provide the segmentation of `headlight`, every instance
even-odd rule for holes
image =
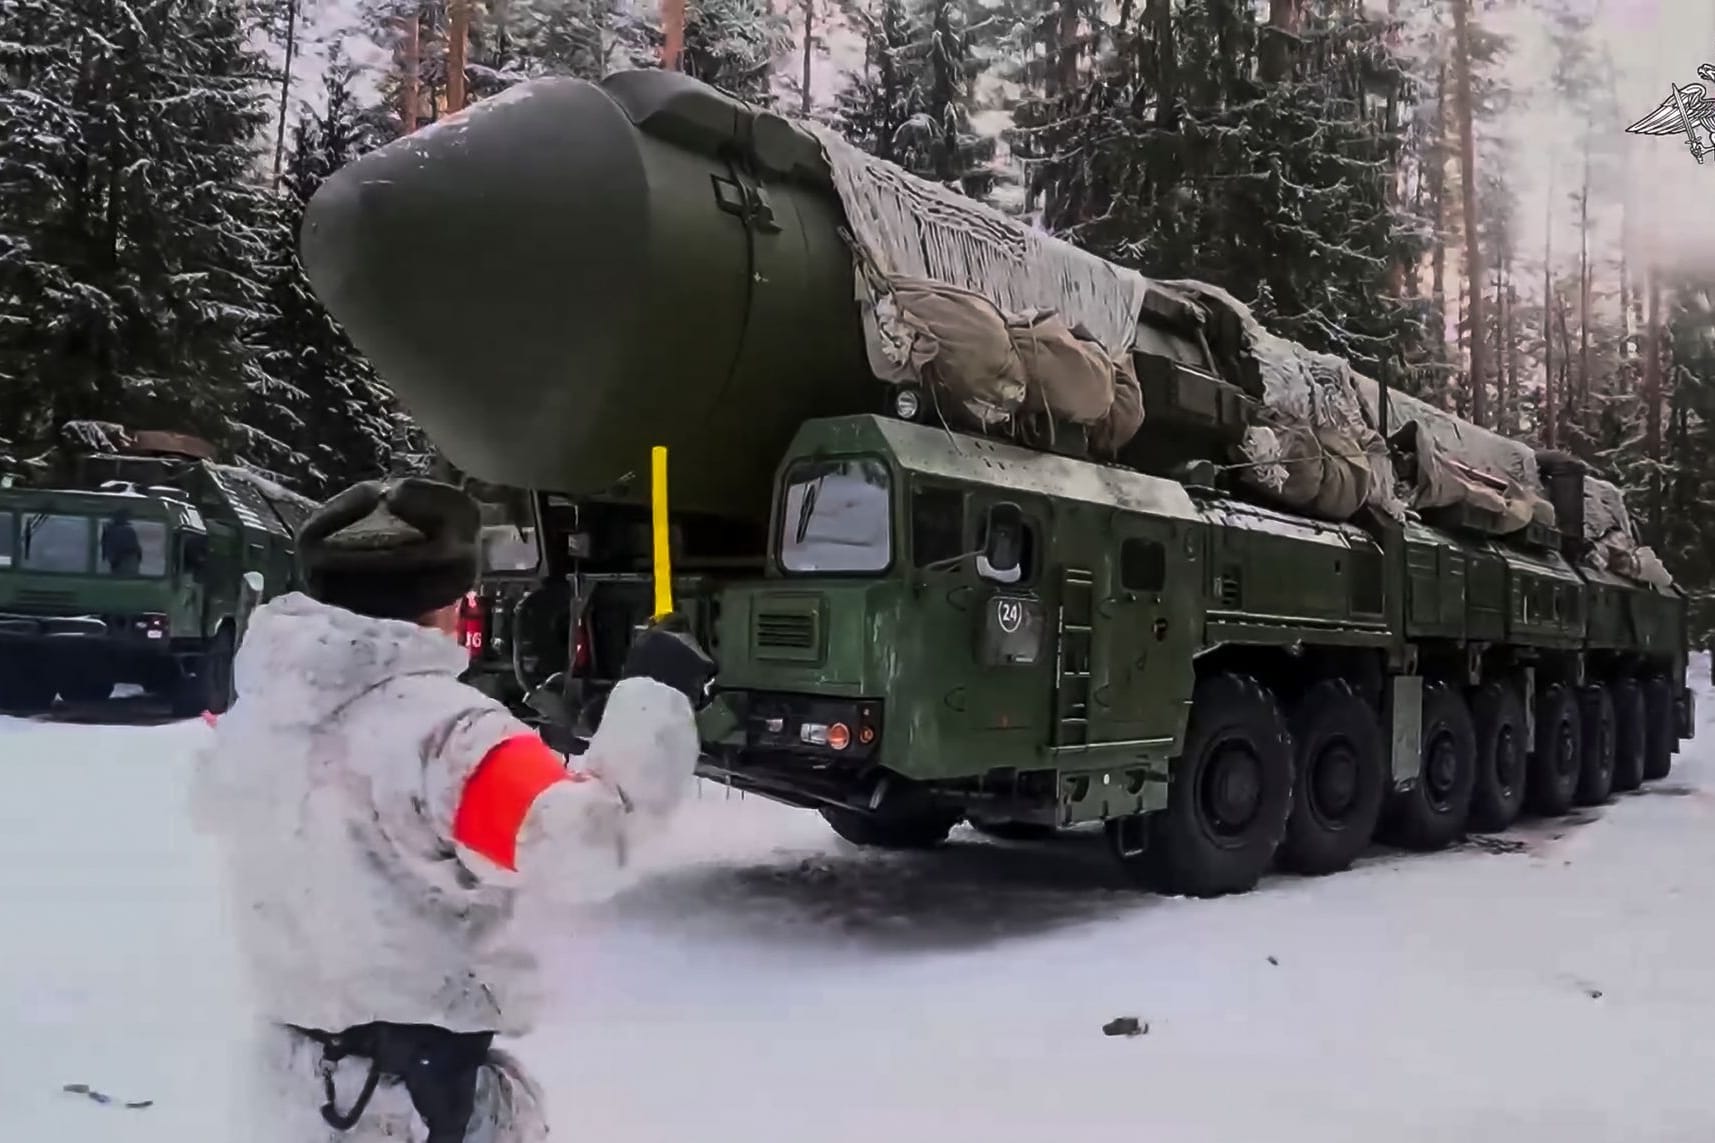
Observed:
[[[824,747],[836,751],[844,751],[851,743],[851,731],[844,723],[838,722],[827,724],[807,722],[800,726],[800,738],[806,744]]]

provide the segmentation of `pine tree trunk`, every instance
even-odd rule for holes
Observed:
[[[1629,274],[1630,223],[1627,219],[1630,210],[1622,207],[1622,217],[1619,274],[1621,326],[1619,347],[1620,369],[1620,383],[1617,387],[1622,394],[1630,390],[1630,363],[1632,356],[1632,310],[1633,302]]]
[[[1512,281],[1509,267],[1507,295],[1507,310],[1505,328],[1507,432],[1511,436],[1519,433],[1521,422],[1519,406],[1519,377],[1521,361],[1517,324],[1518,292]]]
[[[685,0],[662,0],[661,19],[663,42],[661,53],[661,67],[667,70],[680,71],[684,46],[685,24]]]
[[[803,0],[804,31],[803,36],[800,105],[800,115],[807,120],[810,116],[813,102],[811,89],[812,85],[814,31],[814,0]]]
[[[1662,488],[1660,475],[1662,414],[1662,374],[1663,340],[1660,335],[1660,286],[1658,274],[1652,265],[1647,272],[1647,299],[1643,393],[1645,420],[1645,452],[1651,462],[1649,481],[1649,519],[1653,539],[1658,539],[1660,532]]]
[[[957,91],[958,80],[949,51],[954,39],[949,0],[936,0],[931,25],[932,30],[930,60],[930,109],[941,135],[935,150],[935,177],[944,184],[952,184],[957,174],[957,138],[952,129],[951,116]]]
[[[1282,82],[1292,76],[1296,45],[1301,25],[1304,0],[1270,0],[1268,26],[1263,42],[1260,76],[1265,82]]]
[[[1073,91],[1078,86],[1078,65],[1079,47],[1078,40],[1080,5],[1073,0],[1058,0],[1057,54],[1055,72],[1057,92]]]
[[[1591,376],[1590,337],[1592,271],[1589,251],[1590,150],[1590,142],[1587,128],[1584,144],[1582,184],[1580,198],[1580,332],[1578,394],[1577,404],[1572,421],[1587,439],[1590,435]]]
[[[1486,423],[1485,390],[1487,379],[1487,359],[1481,282],[1484,278],[1477,196],[1472,83],[1470,60],[1469,0],[1453,0],[1455,23],[1454,57],[1458,98],[1457,108],[1460,144],[1461,191],[1465,237],[1466,271],[1469,299],[1471,420],[1480,426]]]
[[[1403,180],[1406,176],[1407,165],[1400,161],[1389,174],[1386,200],[1390,215],[1397,218],[1404,191]],[[1401,298],[1406,292],[1406,256],[1402,252],[1391,259],[1388,275],[1388,292],[1390,297]],[[1390,58],[1396,58],[1399,50],[1399,26],[1398,16],[1399,0],[1388,0],[1387,11],[1388,22],[1384,41]],[[1400,91],[1401,83],[1395,82],[1388,90],[1384,122],[1390,135],[1398,130]]]
[[[1152,32],[1154,47],[1154,76],[1157,95],[1156,126],[1162,130],[1171,131],[1177,129],[1179,100],[1176,45],[1173,24],[1173,0],[1147,0],[1144,18]]]
[[[1569,307],[1557,289],[1555,298],[1557,322],[1561,340],[1559,394],[1557,436],[1569,448],[1577,443],[1571,439],[1569,429],[1571,413],[1572,375],[1572,343],[1569,331]]]
[[[401,17],[403,38],[402,50],[404,57],[400,115],[403,134],[409,135],[417,129],[420,115],[420,31],[421,9],[416,0],[412,0],[407,13]]]
[[[1544,383],[1543,422],[1540,428],[1543,444],[1550,449],[1556,448],[1558,443],[1557,416],[1553,354],[1553,332],[1552,315],[1557,303],[1553,283],[1552,260],[1552,218],[1553,180],[1551,166],[1548,191],[1545,201],[1542,328]]]
[[[1507,402],[1505,378],[1505,329],[1506,315],[1504,270],[1505,262],[1504,240],[1498,261],[1501,267],[1496,273],[1494,281],[1494,300],[1491,343],[1495,348],[1495,406],[1493,412],[1493,423],[1504,431],[1507,414]]]
[[[298,13],[298,0],[287,0],[286,10],[288,23],[282,72],[273,169],[273,184],[278,189],[283,165],[285,129],[290,97],[292,67],[295,55],[296,30]]]
[[[464,108],[466,101],[466,64],[469,30],[469,0],[448,0],[448,38],[446,53],[447,110],[450,115],[456,113]]]
[[[1442,324],[1435,332],[1435,344],[1442,351],[1436,355],[1444,359],[1446,346],[1445,327],[1447,312],[1446,283],[1446,241],[1448,216],[1446,198],[1447,64],[1443,59],[1439,70],[1433,142],[1426,150],[1426,160],[1429,164],[1430,195],[1434,222],[1431,275],[1431,292],[1435,320]]]

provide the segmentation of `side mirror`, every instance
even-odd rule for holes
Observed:
[[[995,572],[1005,574],[1018,570],[1022,559],[1024,525],[1023,514],[1017,504],[1001,503],[990,507],[986,515],[985,538],[983,553],[985,561]]]
[[[253,600],[259,600],[265,591],[266,583],[264,576],[258,571],[252,570],[245,573],[241,578],[244,589]]]

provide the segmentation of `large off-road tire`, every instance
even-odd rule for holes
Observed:
[[[206,711],[217,715],[226,712],[233,699],[233,675],[234,639],[231,627],[223,627],[210,643],[195,672],[183,675],[175,689],[172,702],[173,714],[180,718],[193,718]]]
[[[1332,679],[1316,684],[1295,703],[1289,726],[1294,751],[1294,778],[1291,807],[1278,859],[1282,868],[1308,875],[1322,875],[1347,869],[1372,841],[1386,794],[1386,752],[1377,716],[1344,679]]]
[[[1420,771],[1412,788],[1395,795],[1384,814],[1382,837],[1401,848],[1422,851],[1439,850],[1461,838],[1468,822],[1476,770],[1477,747],[1470,711],[1462,695],[1443,683],[1426,684],[1422,702]]]
[[[1488,682],[1470,694],[1476,746],[1476,765],[1468,827],[1473,832],[1501,832],[1512,825],[1521,811],[1525,797],[1529,752],[1526,713],[1516,684],[1509,680]]]
[[[1057,831],[1055,826],[1043,823],[997,819],[984,819],[968,815],[967,822],[977,832],[996,839],[1012,841],[1042,841],[1053,837]]]
[[[1607,687],[1600,685],[1582,687],[1579,696],[1583,755],[1574,800],[1577,805],[1599,805],[1609,800],[1613,789],[1616,749],[1616,722],[1612,698]]]
[[[844,840],[863,847],[906,850],[930,849],[944,842],[961,817],[958,811],[929,808],[902,814],[879,816],[836,807],[824,807],[819,811],[832,829]]]
[[[1293,770],[1292,744],[1285,721],[1272,695],[1251,678],[1233,674],[1219,674],[1198,682],[1182,755],[1173,762],[1168,807],[1146,818],[1147,837],[1142,853],[1118,856],[1125,868],[1149,887],[1166,894],[1206,897],[1250,890],[1268,869],[1284,835],[1292,798]]]
[[[1609,685],[1615,716],[1615,756],[1613,790],[1622,792],[1636,790],[1643,783],[1647,748],[1646,718],[1643,692],[1636,679],[1622,677]]]
[[[1670,683],[1666,678],[1655,676],[1645,680],[1643,684],[1644,721],[1646,746],[1644,755],[1643,778],[1647,781],[1659,780],[1669,775],[1677,745],[1676,730],[1676,715]]]
[[[26,715],[41,713],[51,708],[55,695],[55,685],[53,679],[43,671],[30,669],[30,664],[0,661],[0,711],[11,714]]]
[[[1579,782],[1582,765],[1582,721],[1575,693],[1572,688],[1560,683],[1551,683],[1542,689],[1538,698],[1535,741],[1527,789],[1527,805],[1534,813],[1546,816],[1561,816],[1571,808]]]

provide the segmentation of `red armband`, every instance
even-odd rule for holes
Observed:
[[[584,775],[568,771],[562,758],[534,734],[521,734],[503,740],[487,752],[464,785],[453,821],[453,840],[503,868],[515,871],[518,836],[531,805],[546,789],[562,781],[584,781]]]

